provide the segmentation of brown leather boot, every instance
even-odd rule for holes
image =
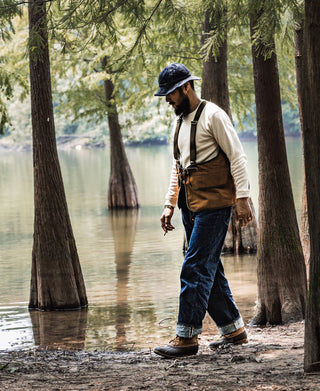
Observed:
[[[167,346],[153,348],[155,353],[164,357],[171,358],[179,357],[183,356],[194,355],[198,352],[198,335],[191,338],[184,338],[177,336],[166,345]]]
[[[241,328],[232,333],[226,335],[220,336],[222,337],[218,340],[211,343],[210,343],[209,347],[213,350],[218,348],[233,344],[240,344],[247,343],[247,334],[243,326]]]

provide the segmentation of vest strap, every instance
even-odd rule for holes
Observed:
[[[178,146],[178,142],[179,132],[181,127],[182,121],[183,120],[182,115],[178,118],[178,120],[176,126],[174,137],[174,152],[173,150],[175,160],[178,161],[180,158],[180,152]]]
[[[202,101],[199,106],[195,115],[194,119],[191,123],[190,142],[190,163],[191,165],[196,164],[196,134],[197,124],[203,110],[206,104],[206,101]]]
[[[195,140],[196,138],[196,134],[197,124],[203,110],[207,102],[205,101],[201,101],[200,105],[199,105],[194,118],[191,122],[190,139],[190,163],[195,165],[196,161],[196,144]],[[180,152],[178,147],[178,143],[179,133],[181,126],[183,118],[184,117],[180,116],[177,122],[177,123],[174,136],[174,156],[175,160],[179,161],[180,157]]]

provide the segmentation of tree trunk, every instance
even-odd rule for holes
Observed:
[[[223,252],[228,253],[239,254],[248,253],[255,254],[257,251],[258,229],[258,225],[255,216],[255,209],[251,198],[249,198],[249,203],[251,207],[254,217],[252,222],[246,227],[240,227],[240,224],[236,220],[235,214],[233,213],[231,218],[223,248]]]
[[[128,161],[123,142],[118,116],[116,104],[114,100],[114,86],[112,80],[110,79],[104,81],[105,96],[108,108],[108,119],[110,138],[110,144],[111,166],[109,182],[108,203],[108,209],[126,209],[139,208],[139,204],[137,187]],[[102,58],[102,66],[105,70],[107,66],[107,57]]]
[[[229,116],[232,121],[232,116],[230,108],[228,83],[227,66],[227,36],[225,33],[225,38],[219,50],[219,55],[215,58],[211,52],[203,59],[203,73],[201,89],[201,94],[202,98],[213,102],[220,106]],[[202,36],[202,44],[204,44],[207,37],[215,28],[213,21],[212,22],[213,17],[210,17],[209,12],[206,12],[203,28],[204,32]],[[222,18],[223,16],[219,10],[214,13],[214,18]]]
[[[87,300],[85,288],[75,242],[69,217],[61,172],[57,153],[52,103],[48,41],[46,26],[46,2],[42,0],[32,0],[29,4],[30,54],[30,75],[31,103],[33,138],[34,196],[35,215],[34,220],[34,236],[32,260],[31,286],[29,308],[45,310],[68,309],[77,309],[87,305]]]
[[[227,66],[227,34],[219,50],[219,54],[216,58],[210,52],[203,61],[203,67],[201,93],[202,98],[213,102],[223,109],[229,116],[232,122],[229,96]],[[223,252],[231,252],[235,254],[247,252],[256,253],[257,245],[257,222],[255,216],[255,212],[252,222],[245,227],[241,228],[233,213],[228,229],[226,239],[224,245]],[[214,12],[214,15],[210,17],[208,10],[205,15],[204,28],[204,33],[202,37],[202,44],[204,44],[208,34],[214,30],[215,26],[213,19],[217,20],[225,17],[223,13],[219,10]],[[251,206],[254,210],[251,198],[250,200]]]
[[[303,80],[302,65],[303,41],[303,21],[301,21],[300,26],[295,28],[294,36],[295,50],[295,58],[296,74],[297,88],[298,104],[299,108],[300,122],[302,141],[302,150],[304,156],[303,129],[302,100],[302,84]],[[303,192],[302,199],[301,218],[300,235],[305,261],[308,268],[309,263],[310,253],[310,243],[309,226],[308,217],[307,202],[306,189],[305,172],[304,161],[303,164]]]
[[[319,109],[320,101],[320,47],[319,43],[320,21],[320,2],[313,0],[305,2],[305,12],[303,60],[303,98],[302,102],[303,114],[303,124],[304,156],[306,179],[310,241],[310,256],[309,289],[305,328],[305,352],[304,367],[306,372],[320,371],[320,260],[320,216],[319,212],[320,206],[320,195],[319,191],[320,185],[320,113]]]
[[[287,160],[283,125],[278,70],[274,42],[270,42],[268,47],[273,49],[272,54],[266,60],[258,49],[266,49],[263,42],[252,45],[258,138],[259,174],[259,226],[257,262],[258,298],[253,324],[280,324],[303,319],[305,314],[306,294],[306,272],[296,216]],[[251,38],[255,30],[256,20],[255,18],[251,20]]]

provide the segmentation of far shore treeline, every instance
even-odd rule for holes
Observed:
[[[124,141],[126,146],[162,145],[166,144],[170,144],[172,136],[172,124],[173,116],[168,115],[166,122],[160,121],[161,114],[166,115],[165,110],[163,107],[159,111],[156,100],[153,105],[146,110],[145,121],[140,118],[136,123],[128,122],[125,118],[129,115],[126,113],[119,118],[122,126],[122,132]],[[80,138],[84,138],[86,147],[104,147],[108,142],[109,136],[108,121],[107,117],[97,122],[92,122],[86,118],[80,119],[74,121],[60,112],[56,112],[55,116],[57,140],[58,144],[63,144],[73,139]],[[31,117],[29,112],[30,108],[30,103],[28,99],[21,102],[16,95],[8,104],[11,120],[10,124],[5,127],[3,136],[0,133],[0,144],[5,141],[9,144],[15,143],[24,145],[26,141],[31,135]],[[293,106],[285,101],[282,105],[285,137],[301,137],[299,114],[298,107]],[[241,140],[256,140],[257,134],[255,118],[254,116],[241,121],[241,127],[236,119],[235,126]],[[149,118],[150,112],[154,114]],[[194,88],[200,89],[200,85]]]

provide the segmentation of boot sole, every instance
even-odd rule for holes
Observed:
[[[246,338],[233,342],[226,342],[219,344],[210,346],[212,345],[210,343],[209,347],[212,350],[214,350],[224,346],[233,345],[237,345],[244,344],[248,342],[247,338]]]
[[[154,353],[163,357],[168,358],[176,358],[188,356],[195,355],[198,353],[198,349],[194,351],[186,352],[181,352],[181,354],[177,353],[177,354],[172,353],[172,354],[164,352],[154,349]]]
[[[248,342],[247,338],[240,340],[233,343],[233,344],[237,345],[238,344],[244,344]]]

